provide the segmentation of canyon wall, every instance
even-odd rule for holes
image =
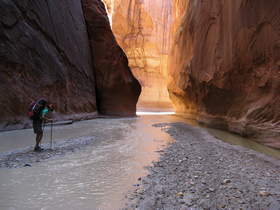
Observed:
[[[267,145],[280,148],[280,27],[280,2],[276,0],[236,0],[232,1],[220,0],[203,1],[199,0],[174,0],[174,26],[173,35],[174,43],[170,58],[169,69],[169,92],[177,112],[186,114],[197,119],[201,122],[216,127],[227,129],[262,142]]]
[[[82,2],[78,0],[52,1],[18,0],[2,0],[0,4],[0,109],[0,129],[9,129],[18,124],[18,128],[27,126],[30,122],[26,115],[28,107],[31,101],[43,97],[55,104],[58,118],[73,118],[88,117],[96,114],[97,108],[101,114],[126,115],[135,115],[136,105],[141,88],[138,82],[131,73],[126,56],[117,44],[108,23],[103,3],[96,0]],[[86,13],[87,25],[84,19]]]
[[[90,44],[92,51],[92,58],[94,65],[94,69],[96,81],[96,91],[98,112],[101,114],[126,116],[131,115],[135,115],[138,98],[141,92],[141,87],[139,83],[132,74],[128,65],[128,60],[125,54],[116,41],[111,29],[109,19],[106,12],[105,6],[101,0],[83,0],[83,7],[88,30]]]
[[[105,0],[106,5],[112,16],[112,28],[118,42],[128,56],[129,64],[134,74],[140,82],[142,86],[142,93],[138,105],[139,108],[172,108],[168,93],[166,80],[167,76],[167,63],[170,44],[170,40],[171,14],[172,7],[171,0],[161,1],[163,0]]]
[[[96,106],[94,80],[90,51],[86,27],[83,14],[81,2],[76,0],[56,1],[5,0],[0,2],[0,96],[0,122],[4,128],[12,124],[22,123],[26,117],[27,108],[32,100],[44,97],[54,103],[58,112],[64,114],[90,113],[96,111]]]

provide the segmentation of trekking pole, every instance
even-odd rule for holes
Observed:
[[[40,145],[39,145],[41,148],[41,142],[43,141],[44,135],[45,122],[43,120],[42,125],[43,123],[42,129],[43,133],[42,131],[42,138],[40,142]]]
[[[51,122],[51,133],[50,144],[50,148],[53,149],[53,122]]]

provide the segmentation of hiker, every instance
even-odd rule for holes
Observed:
[[[48,115],[49,111],[53,111],[54,109],[53,105],[49,103],[44,99],[41,99],[31,105],[32,107],[31,112],[32,110],[32,115],[30,118],[32,119],[33,123],[33,128],[34,132],[36,135],[36,143],[34,149],[34,151],[42,151],[43,149],[39,146],[43,136],[43,123],[54,121],[50,118],[48,118]]]

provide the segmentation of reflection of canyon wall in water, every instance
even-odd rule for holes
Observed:
[[[213,0],[209,1],[185,0],[174,0],[174,12],[176,32],[174,36],[174,46],[170,60],[170,75],[169,92],[177,111],[196,116],[199,120],[210,125],[224,128],[257,139],[270,146],[280,147],[280,36],[279,32],[280,26],[280,0],[241,0],[227,1]]]
[[[112,28],[118,42],[126,53],[129,59],[129,64],[132,69],[134,74],[139,80],[142,86],[142,94],[138,106],[141,107],[155,107],[159,108],[164,107],[172,107],[166,87],[167,67],[167,60],[170,44],[170,38],[169,34],[171,25],[171,0],[164,1],[160,0],[114,0],[116,1],[105,0],[111,9],[111,11],[113,6],[113,22]]]

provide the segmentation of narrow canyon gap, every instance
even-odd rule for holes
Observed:
[[[138,108],[169,108],[173,106],[178,114],[186,115],[210,126],[225,129],[254,139],[264,144],[280,148],[280,53],[279,22],[280,5],[279,1],[245,0],[227,1],[177,0],[157,1],[145,0],[92,0],[56,2],[6,0],[1,2],[0,36],[1,44],[0,52],[1,94],[0,105],[1,115],[0,122],[6,126],[23,122],[25,110],[31,98],[39,97],[42,93],[57,104],[59,113],[67,115],[82,113],[86,114],[98,111],[102,114],[127,116],[135,114],[137,101],[141,90],[137,77],[142,86],[143,92],[138,104]],[[105,9],[104,2],[107,6],[108,16]]]
[[[128,56],[129,64],[134,74],[140,82],[142,87],[142,92],[138,104],[138,109],[153,109],[162,110],[173,109],[167,89],[167,69],[168,55],[171,44],[171,34],[170,32],[172,24],[172,1],[170,0],[115,0],[104,0],[111,20],[112,29],[118,42]]]
[[[280,97],[279,24],[280,3],[275,0],[264,2],[260,0],[255,1],[247,0],[230,1],[170,0],[165,1],[135,0],[104,0],[110,17],[112,28],[118,42],[128,56],[130,67],[143,86],[143,91],[137,107],[153,107],[161,108],[171,106],[170,98],[177,113],[187,116],[209,126],[227,130],[256,140],[267,145],[280,148]],[[166,90],[166,84],[168,87],[169,95]]]

